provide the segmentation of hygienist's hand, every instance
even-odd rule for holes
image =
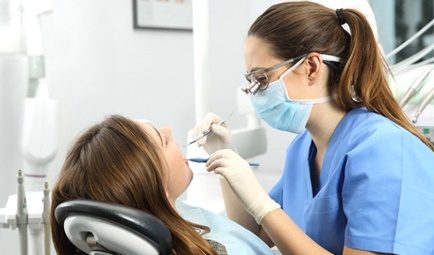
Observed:
[[[220,150],[212,154],[206,163],[207,171],[212,171],[223,176],[231,187],[240,200],[247,212],[253,216],[258,224],[259,224],[264,216],[268,213],[280,207],[280,205],[270,198],[257,180],[247,161],[241,158],[238,154],[231,150],[226,149],[224,150]]]
[[[207,113],[203,121],[199,123],[192,129],[191,134],[193,138],[197,137],[205,132],[211,128],[212,132],[207,136],[197,141],[197,146],[202,146],[208,154],[211,154],[218,150],[223,149],[235,149],[232,144],[232,136],[225,123],[221,125],[214,125],[218,123],[223,120],[222,118],[217,115],[213,113]]]

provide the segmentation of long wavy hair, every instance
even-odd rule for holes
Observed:
[[[339,64],[324,61],[329,67],[329,73],[328,88],[329,92],[337,95],[337,102],[339,107],[347,112],[355,107],[364,107],[373,112],[383,115],[415,135],[430,148],[434,150],[434,145],[417,130],[408,119],[393,96],[388,83],[388,76],[391,72],[380,50],[370,25],[364,15],[353,9],[344,9],[341,16],[350,29],[351,35],[344,30],[337,15],[336,11],[319,4],[307,1],[295,1],[277,4],[270,7],[254,21],[248,32],[248,36],[252,36],[262,39],[270,45],[270,51],[277,58],[288,59],[312,52],[327,54],[340,57],[343,61]]]
[[[167,226],[172,234],[173,244],[172,254],[217,254],[208,243],[198,232],[207,233],[210,228],[185,221],[171,205],[166,195],[165,187],[167,175],[167,165],[162,152],[149,135],[134,121],[118,115],[114,115],[107,118],[102,122],[91,127],[80,135],[70,149],[52,190],[51,219],[51,229],[53,242],[58,255],[69,255],[84,254],[75,248],[68,239],[62,227],[55,220],[54,212],[57,206],[63,202],[75,199],[86,199],[120,204],[144,210],[151,213],[163,221]]]

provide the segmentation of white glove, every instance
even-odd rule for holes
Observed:
[[[233,151],[225,149],[226,150],[220,150],[211,155],[206,164],[207,171],[212,171],[223,176],[226,180],[243,205],[247,212],[253,216],[258,224],[259,224],[264,216],[268,213],[280,207],[280,205],[270,198],[258,182],[254,174],[247,161],[246,161]]]
[[[213,125],[223,120],[222,118],[217,115],[213,113],[207,113],[204,119],[201,123],[196,124],[196,126],[191,130],[191,134],[193,138],[197,137],[205,132],[211,128],[212,132],[208,135],[201,139],[197,141],[197,146],[202,146],[208,154],[211,154],[218,150],[223,149],[234,149],[232,142],[232,136],[225,123],[218,125]]]

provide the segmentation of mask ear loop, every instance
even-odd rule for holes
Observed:
[[[279,79],[283,81],[282,78],[283,80],[283,77],[294,70],[303,63],[306,58],[306,56],[302,58],[286,71],[279,77]]]

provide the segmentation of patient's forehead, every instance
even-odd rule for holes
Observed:
[[[144,131],[147,134],[159,145],[162,145],[162,142],[163,140],[160,133],[159,132],[149,121],[143,120],[135,120],[135,121]]]

